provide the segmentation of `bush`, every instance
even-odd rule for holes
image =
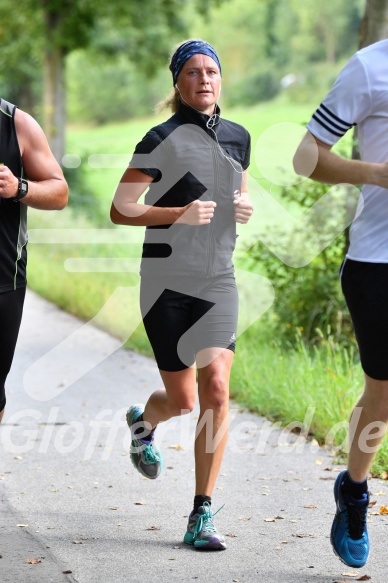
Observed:
[[[271,241],[276,241],[280,256],[293,258],[294,263],[280,260],[261,242],[257,243],[247,252],[249,268],[262,270],[272,283],[275,290],[275,297],[272,316],[276,332],[283,342],[294,344],[296,330],[300,332],[305,340],[311,344],[321,344],[330,337],[342,345],[354,345],[355,341],[351,321],[340,286],[339,271],[347,246],[347,232],[338,235],[332,243],[326,247],[308,265],[300,267],[290,267],[296,263],[303,265],[303,255],[305,250],[325,239],[331,228],[338,220],[340,213],[347,215],[350,209],[343,202],[343,193],[338,198],[338,205],[333,204],[328,216],[326,208],[324,218],[318,213],[312,217],[309,223],[297,228],[285,230],[273,228],[271,232]],[[280,196],[286,206],[290,208],[290,201],[294,201],[301,210],[309,208],[331,187],[306,180],[303,184],[282,188]]]
[[[100,200],[89,185],[87,171],[88,165],[87,163],[89,155],[85,153],[80,157],[81,163],[78,167],[74,168],[63,167],[64,175],[69,187],[69,207],[77,213],[81,213],[86,218],[98,226],[104,226],[108,221]]]
[[[251,105],[263,101],[268,101],[275,97],[279,92],[281,88],[280,83],[281,74],[274,68],[272,67],[267,70],[256,72],[244,78],[242,84],[240,79],[237,83],[229,85],[227,96],[227,102],[229,106]]]

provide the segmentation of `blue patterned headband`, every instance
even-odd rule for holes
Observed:
[[[176,84],[179,74],[186,61],[196,54],[203,54],[212,58],[216,63],[221,73],[221,65],[217,54],[214,48],[206,42],[201,40],[190,40],[178,47],[171,59],[170,67],[173,77],[173,85]]]

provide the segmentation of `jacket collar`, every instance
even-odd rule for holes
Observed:
[[[190,106],[180,103],[177,114],[185,123],[192,123],[206,129],[208,128],[209,121],[212,117],[213,119],[212,127],[216,126],[220,121],[221,111],[217,103],[215,109],[213,116],[210,116],[204,113],[202,113]]]

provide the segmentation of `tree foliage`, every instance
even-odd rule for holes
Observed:
[[[291,267],[279,259],[262,243],[256,243],[248,252],[249,259],[248,264],[252,269],[261,271],[272,282],[276,294],[272,310],[273,326],[279,339],[290,344],[294,343],[296,336],[303,337],[309,344],[319,344],[331,337],[339,344],[348,345],[355,342],[351,322],[340,286],[339,269],[347,247],[345,233],[341,233],[330,245],[324,247],[316,258],[304,267]],[[337,201],[333,198],[330,209],[325,209],[324,217],[317,213],[307,226],[283,230],[279,227],[271,227],[272,238],[275,231],[278,244],[292,257],[303,256],[305,250],[320,240],[327,241],[332,226],[344,221],[344,217],[354,216],[354,208],[348,208],[343,204],[344,196],[339,187]],[[330,186],[310,181],[283,188],[279,197],[286,207],[292,203],[300,210],[306,211],[329,190]]]
[[[153,72],[168,53],[172,33],[185,30],[183,15],[188,0],[118,0],[111,2],[95,0],[19,0],[17,18],[13,18],[15,7],[13,0],[2,0],[2,10],[0,16],[0,41],[3,46],[7,46],[7,59],[20,71],[23,58],[28,52],[28,47],[34,46],[34,50],[43,70],[44,94],[44,121],[45,129],[55,155],[60,160],[64,152],[64,130],[66,118],[65,87],[64,73],[66,56],[76,49],[93,46],[95,50],[117,52],[126,52],[127,58],[135,61],[149,72]],[[22,94],[28,82],[32,83],[35,74],[39,72],[39,67],[33,67],[34,74],[19,73],[20,83],[9,83],[13,94]],[[205,12],[212,3],[197,0],[196,5],[198,10]],[[11,76],[8,68],[1,75],[7,79]],[[31,57],[26,57],[31,65]]]

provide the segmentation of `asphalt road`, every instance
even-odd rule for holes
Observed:
[[[146,480],[132,468],[128,454],[129,438],[124,419],[127,406],[144,401],[149,393],[161,384],[154,361],[121,349],[119,341],[63,312],[29,292],[16,356],[8,384],[8,406],[0,434],[0,581],[14,583],[76,582],[81,583],[162,583],[166,582],[225,583],[239,582],[302,583],[332,583],[336,581],[353,581],[366,574],[373,583],[386,583],[385,562],[388,518],[378,513],[379,507],[388,503],[386,482],[371,480],[373,506],[369,518],[372,552],[367,566],[359,571],[344,566],[333,553],[329,541],[329,532],[334,513],[333,482],[340,469],[330,452],[303,438],[279,429],[268,421],[231,404],[230,436],[224,461],[213,499],[213,509],[224,506],[215,519],[216,527],[226,535],[228,548],[225,552],[202,553],[182,543],[193,496],[194,481],[192,448],[197,412],[162,425],[157,430],[157,441],[164,453],[165,469],[156,481]]]

